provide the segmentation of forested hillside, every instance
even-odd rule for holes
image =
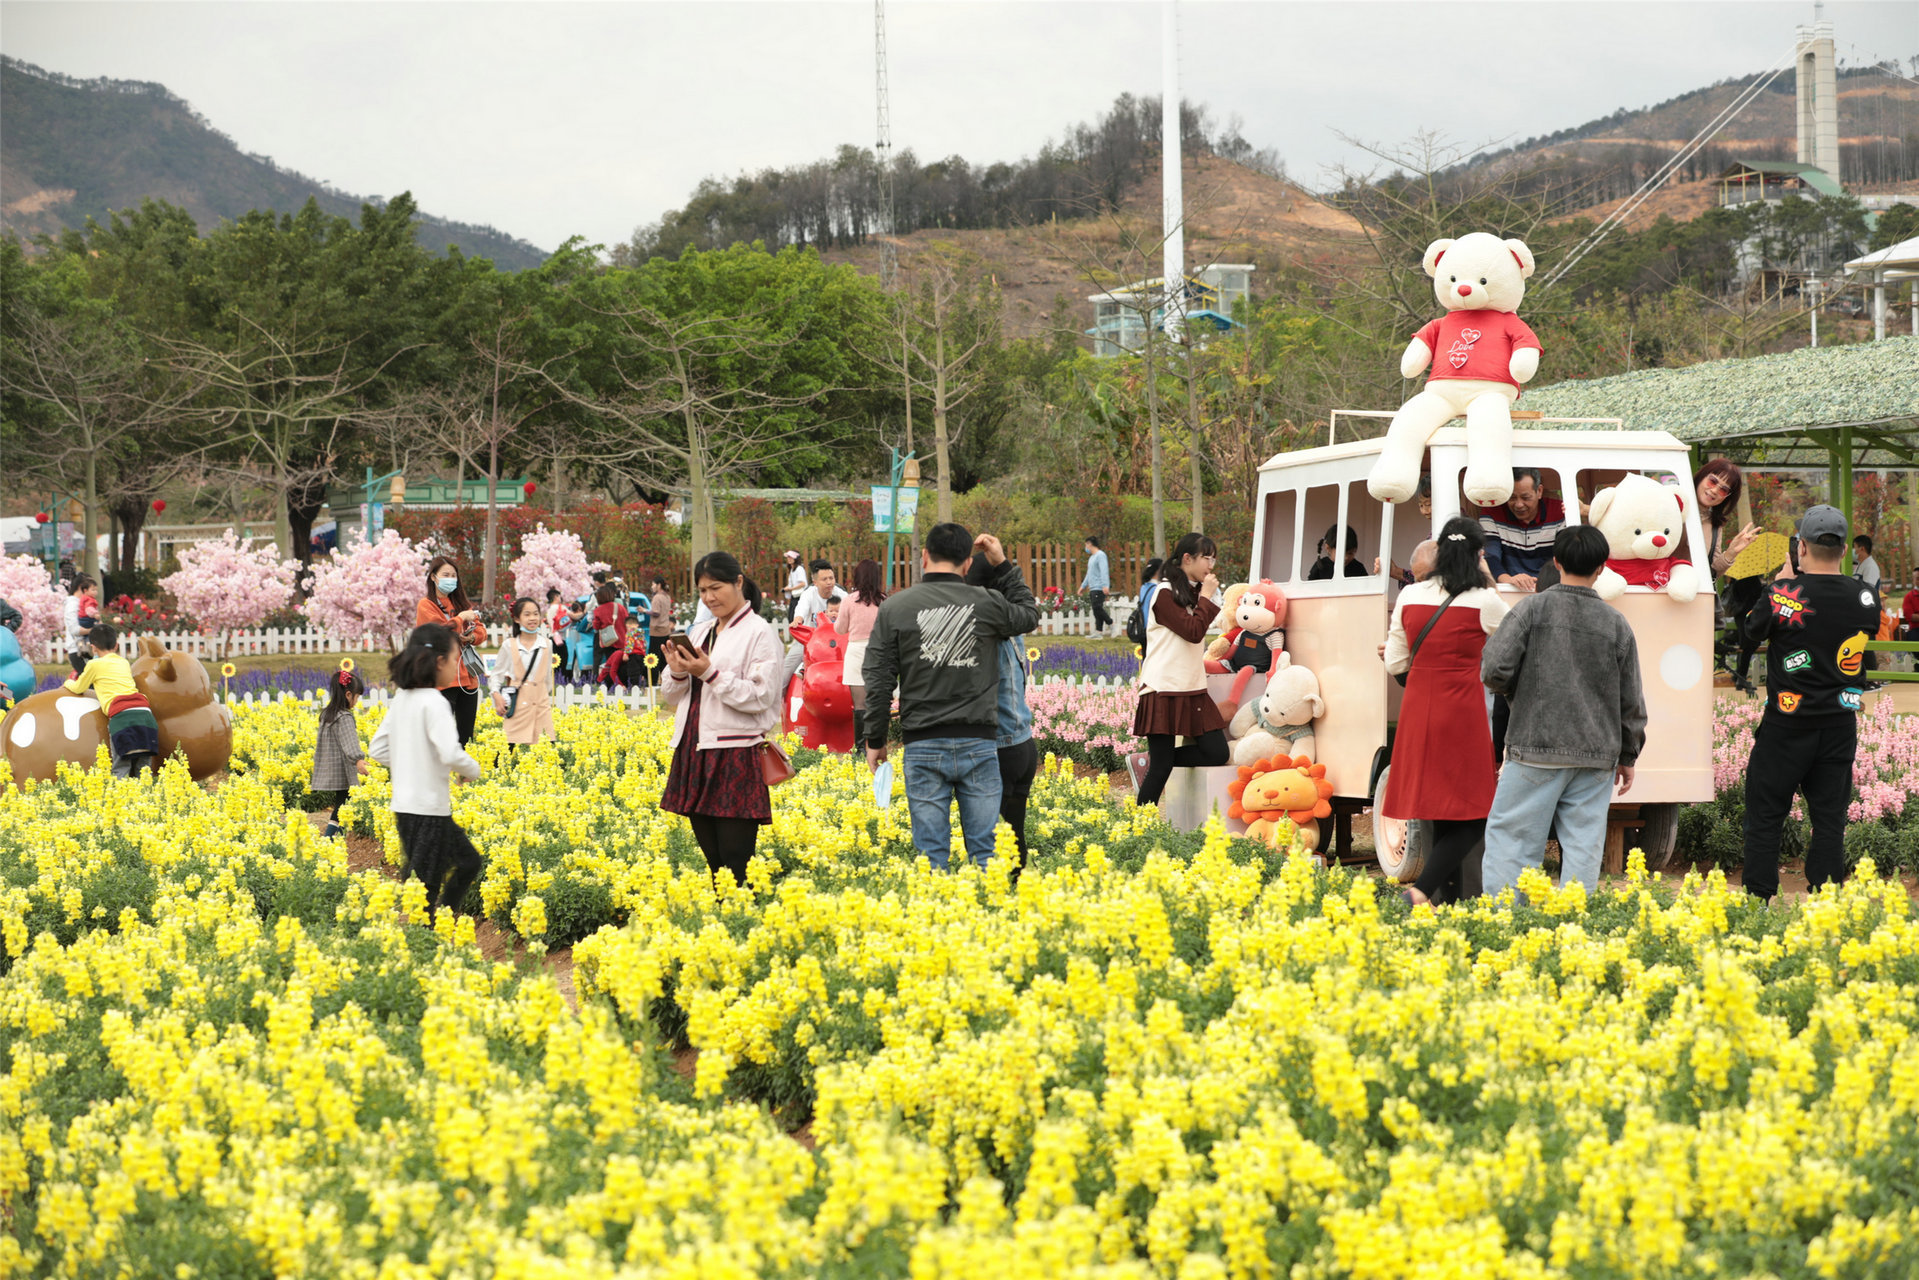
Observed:
[[[346,193],[274,163],[270,158],[249,155],[160,84],[123,81],[76,81],[12,59],[0,59],[0,228],[28,237],[83,225],[88,216],[103,220],[112,211],[135,208],[150,197],[184,208],[203,229],[261,208],[292,213],[313,198],[327,214],[356,217],[366,197]],[[547,255],[534,245],[493,228],[455,222],[422,214],[416,230],[422,245],[437,252],[454,243],[468,256],[488,258],[506,270],[537,266]]]
[[[1753,74],[1721,82],[1648,107],[1620,110],[1583,124],[1476,154],[1461,169],[1522,171],[1541,186],[1562,192],[1584,207],[1626,196],[1765,75]],[[1841,68],[1838,77],[1842,181],[1850,188],[1882,189],[1919,181],[1919,84],[1911,77],[1919,71],[1919,57],[1902,64]],[[1718,131],[1711,142],[1683,163],[1674,178],[1678,185],[1711,178],[1736,161],[1796,159],[1796,77],[1789,67]]]

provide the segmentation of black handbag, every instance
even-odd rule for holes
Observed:
[[[1411,666],[1424,641],[1442,615],[1458,597],[1454,594],[1449,596],[1433,614],[1409,646],[1407,671],[1396,673],[1394,677],[1402,688],[1406,685]]]

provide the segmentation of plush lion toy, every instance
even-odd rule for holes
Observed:
[[[1312,763],[1308,758],[1278,756],[1240,767],[1237,780],[1227,787],[1231,801],[1227,816],[1248,822],[1247,837],[1279,847],[1279,823],[1282,818],[1292,821],[1301,847],[1313,852],[1319,848],[1318,819],[1330,817],[1333,787],[1325,778],[1325,765]]]

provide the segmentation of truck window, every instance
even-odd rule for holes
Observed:
[[[1297,564],[1298,544],[1295,535],[1295,526],[1298,514],[1298,490],[1284,489],[1267,495],[1262,516],[1262,543],[1259,549],[1259,561],[1255,576],[1280,584],[1292,583],[1301,571]]]
[[[1617,484],[1621,478],[1630,473],[1643,474],[1671,488],[1685,500],[1687,516],[1691,515],[1697,504],[1696,493],[1691,484],[1691,476],[1661,468],[1626,468],[1581,470],[1578,474],[1578,481],[1583,500],[1590,503],[1592,496],[1600,490]],[[1683,527],[1674,553],[1690,560],[1694,555],[1690,538]],[[1706,525],[1706,542],[1711,543],[1711,529]],[[1700,513],[1703,525],[1705,513]]]
[[[1380,556],[1384,506],[1371,497],[1362,478],[1339,485],[1314,486],[1306,491],[1303,541],[1310,538],[1315,546],[1309,556],[1302,554],[1307,580],[1374,576],[1374,560]],[[1340,521],[1342,491],[1344,498],[1344,522]]]

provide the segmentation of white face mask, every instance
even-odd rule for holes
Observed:
[[[442,577],[437,580],[438,589],[444,594],[450,595],[458,588],[458,578],[452,578]]]

